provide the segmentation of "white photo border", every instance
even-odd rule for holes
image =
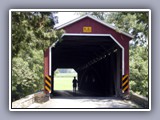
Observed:
[[[10,9],[9,12],[9,110],[12,111],[150,111],[151,109],[151,10],[149,9]],[[11,18],[12,12],[17,12],[15,11],[24,12],[38,11],[51,12],[55,11],[58,12],[82,12],[91,11],[108,12],[148,12],[149,14],[149,54],[148,61],[149,65],[148,69],[149,75],[148,73],[149,79],[149,100],[149,108],[147,109],[132,108],[130,109],[119,108],[119,109],[114,108],[112,109],[108,108],[102,109],[92,109],[88,108],[82,109],[72,109],[68,108],[64,109],[52,109],[48,108],[44,109],[40,108],[12,108],[11,97],[11,83],[12,67],[11,62],[12,64],[11,45],[12,41],[11,36]]]

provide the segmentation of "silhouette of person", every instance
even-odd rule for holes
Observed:
[[[72,82],[73,84],[73,92],[76,92],[76,89],[78,81],[75,76]]]

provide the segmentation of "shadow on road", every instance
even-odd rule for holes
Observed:
[[[116,99],[120,99],[122,98],[118,98],[113,96],[107,96],[107,97],[98,93],[92,93],[94,92],[90,93],[92,92],[77,91],[76,93],[72,91],[68,90],[58,90],[54,91],[54,93],[50,95],[51,100],[52,99],[55,98],[59,98],[64,99],[62,98],[67,99],[84,99],[88,98],[89,99],[90,98],[91,99],[95,98],[100,100],[101,99],[107,99],[105,98],[110,99],[114,99],[112,98]]]

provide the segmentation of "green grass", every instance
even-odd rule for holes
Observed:
[[[73,77],[66,77],[62,76],[64,77],[55,77],[54,80],[54,90],[72,90],[73,88],[72,87],[72,83]]]
[[[77,73],[58,73],[55,75],[54,82],[54,90],[73,90],[72,85],[72,81],[74,77],[77,77]]]

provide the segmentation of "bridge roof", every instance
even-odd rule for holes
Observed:
[[[66,27],[79,21],[83,19],[88,17],[89,18],[103,25],[112,29],[116,31],[119,30],[117,28],[105,22],[104,22],[101,20],[90,15],[86,15],[79,17],[68,22],[56,27],[55,29],[60,30],[58,29],[62,29]],[[133,37],[133,36],[127,33],[122,31],[117,31],[120,33],[132,39]]]

